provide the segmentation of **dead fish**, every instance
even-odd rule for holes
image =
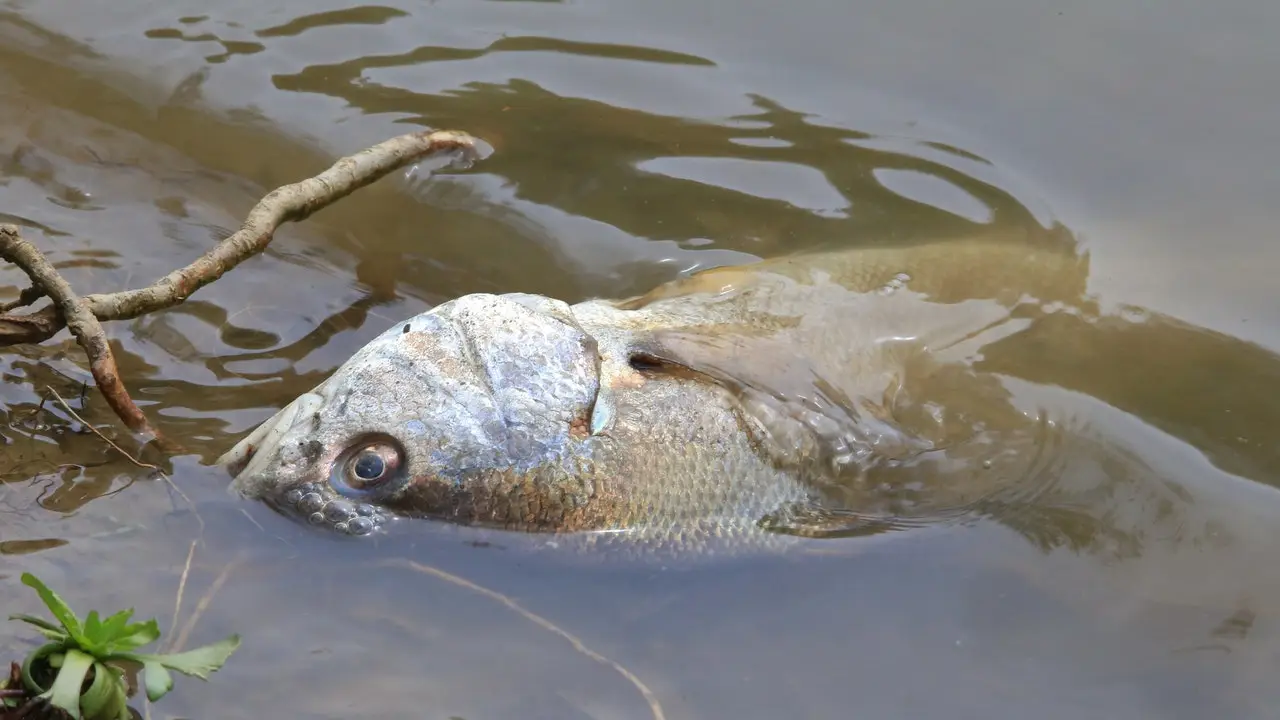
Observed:
[[[908,378],[945,376],[947,367],[964,367],[986,342],[1022,329],[1037,309],[1051,303],[1077,303],[1084,295],[1088,259],[1014,235],[941,240],[908,247],[875,247],[805,254],[710,270],[657,287],[647,295],[622,300],[594,299],[571,305],[553,298],[519,293],[464,295],[395,325],[360,349],[326,380],[265,421],[218,460],[232,473],[234,491],[308,523],[353,537],[379,533],[399,518],[428,518],[464,526],[705,551],[711,546],[778,545],[826,525],[848,528],[850,518],[891,517],[883,492],[868,488],[869,471],[907,467],[955,442],[954,424],[903,423],[900,414],[938,418],[924,396],[904,405]],[[976,426],[1028,421],[1014,413],[962,422],[970,436]],[[972,451],[972,462],[990,463],[989,447]]]

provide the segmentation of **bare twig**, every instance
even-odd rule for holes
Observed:
[[[79,298],[35,247],[21,238],[16,226],[0,226],[0,256],[22,268],[32,280],[33,288],[23,291],[18,300],[0,306],[0,346],[43,342],[67,326],[89,356],[94,378],[110,405],[131,430],[157,439],[168,451],[175,448],[164,441],[133,402],[121,382],[99,321],[129,319],[180,304],[197,290],[214,281],[245,260],[264,251],[281,223],[303,220],[319,210],[403,166],[438,152],[460,152],[468,163],[478,157],[475,140],[465,133],[452,131],[422,132],[401,135],[342,159],[315,177],[275,189],[253,207],[239,230],[188,265],[143,288]],[[25,314],[12,314],[13,307],[34,302],[44,293],[54,300],[51,304]]]
[[[170,652],[175,653],[180,652],[185,645],[196,624],[209,606],[213,598],[228,578],[233,570],[241,564],[243,554],[239,554],[235,559],[225,565],[210,587],[198,602],[195,608],[172,645]]]
[[[196,505],[189,496],[162,471],[157,470],[159,475],[169,486],[174,491],[184,500],[191,509],[197,521],[198,529],[197,540],[202,539],[205,526],[202,517]]]
[[[47,294],[38,286],[33,285],[23,289],[20,293],[19,297],[14,300],[0,304],[0,313],[6,313],[17,308],[29,306]]]
[[[587,647],[581,639],[547,619],[525,608],[512,598],[502,593],[483,586],[447,571],[406,559],[397,558],[384,561],[379,564],[405,567],[417,572],[429,575],[485,596],[500,603],[535,624],[569,642],[576,651],[594,661],[611,668],[634,686],[647,703],[654,720],[665,720],[665,713],[656,695],[638,676],[619,663]]]
[[[170,628],[168,633],[170,646],[169,653],[173,650],[174,635],[180,613],[184,593],[192,563],[196,547],[198,541],[192,541],[189,550],[176,593],[175,606]]]
[[[47,387],[48,391],[52,394],[63,410],[113,448],[135,465],[141,468],[154,470],[158,472],[162,472],[158,466],[140,461],[106,436],[94,426],[86,421],[70,407],[68,403],[51,387]]]

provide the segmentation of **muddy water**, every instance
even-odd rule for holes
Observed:
[[[398,175],[278,235],[272,249],[170,312],[108,326],[125,376],[153,419],[191,451],[166,467],[171,483],[147,476],[42,398],[53,387],[93,425],[115,428],[65,334],[39,347],[7,348],[1,355],[0,561],[6,609],[36,609],[17,575],[36,571],[82,609],[133,605],[179,633],[194,615],[189,645],[240,631],[246,645],[210,684],[186,679],[153,712],[176,717],[652,718],[652,705],[622,673],[487,594],[379,560],[408,557],[500,592],[635,675],[671,718],[772,717],[1272,717],[1279,701],[1280,545],[1280,326],[1274,281],[1280,52],[1272,41],[1280,9],[1254,0],[1205,5],[1127,2],[777,3],[457,2],[383,4],[194,2],[101,4],[4,2],[0,28],[0,218],[23,226],[83,293],[122,289],[159,276],[226,236],[263,191],[322,169],[336,156],[420,125],[466,129],[494,145],[494,156],[464,173]],[[873,545],[831,540],[829,555],[685,569],[586,569],[521,557],[427,531],[413,544],[334,543],[232,499],[207,461],[394,320],[466,291],[531,291],[564,298],[633,294],[690,270],[812,247],[902,242],[989,225],[1065,231],[1086,251],[1101,320],[1062,317],[1050,343],[1031,337],[989,348],[985,361],[1031,401],[1054,405],[1099,440],[1046,493],[970,522]],[[176,621],[175,596],[192,543],[197,543]],[[15,296],[22,277],[1,269],[2,299]],[[7,657],[26,639],[4,634]]]

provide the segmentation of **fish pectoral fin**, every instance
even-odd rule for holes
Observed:
[[[794,503],[761,518],[757,524],[763,530],[785,535],[818,539],[829,539],[865,537],[908,529],[913,526],[894,516],[865,514],[849,510],[837,510],[820,506],[813,503]]]
[[[630,358],[632,365],[642,372],[665,372],[671,374],[696,375],[733,389],[752,388],[784,395],[804,395],[813,387],[813,373],[807,359],[782,337],[772,333],[761,333],[758,329],[724,325],[653,331],[634,345]]]
[[[641,373],[694,377],[721,385],[738,399],[748,430],[760,443],[760,448],[781,466],[836,474],[887,459],[903,460],[933,447],[930,443],[901,427],[892,410],[901,381],[895,374],[885,385],[868,382],[872,375],[858,371],[823,373],[812,365],[809,358],[789,341],[786,332],[772,332],[723,326],[708,326],[655,332],[634,346],[630,364]]]
[[[743,428],[773,461],[783,467],[801,467],[822,453],[822,441],[812,428],[813,408],[829,405],[821,395],[820,380],[808,365],[806,358],[775,335],[763,335],[753,329],[714,325],[653,332],[632,347],[629,360],[632,368],[643,375],[686,378],[718,385],[738,400],[742,415]]]

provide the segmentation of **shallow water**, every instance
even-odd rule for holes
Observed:
[[[108,325],[125,378],[154,421],[191,451],[173,461],[168,484],[127,463],[41,396],[51,386],[107,432],[116,422],[92,390],[79,351],[67,337],[0,353],[3,595],[14,611],[36,609],[19,573],[35,571],[83,610],[134,605],[169,628],[188,550],[197,541],[177,628],[208,596],[189,643],[242,633],[246,645],[209,684],[183,678],[155,716],[652,718],[650,703],[621,673],[489,595],[381,560],[412,557],[508,596],[635,675],[671,717],[1272,717],[1280,696],[1273,679],[1280,663],[1280,450],[1280,325],[1274,286],[1280,50],[1272,41],[1280,7],[1252,0],[1207,5],[1125,2],[679,3],[452,1],[353,6],[337,2],[84,3],[48,0],[0,5],[0,219],[21,224],[84,294],[135,286],[187,261],[232,230],[262,192],[319,171],[338,156],[420,125],[467,130],[494,146],[494,155],[468,171],[390,178],[279,234],[270,249],[170,312]],[[1099,440],[1044,494],[1000,515],[872,543],[831,540],[829,554],[675,569],[577,567],[460,542],[468,536],[425,530],[415,543],[337,543],[227,496],[224,476],[204,464],[395,320],[467,291],[539,291],[567,300],[636,294],[687,271],[807,248],[900,242],[965,230],[1060,225],[1089,253],[1089,286],[1107,319],[1092,325],[1064,316],[1054,335],[1077,341],[994,345],[985,357],[1025,398],[1055,405]],[[5,267],[0,282],[15,294],[22,278]],[[26,640],[9,634],[1,644],[13,656]]]

